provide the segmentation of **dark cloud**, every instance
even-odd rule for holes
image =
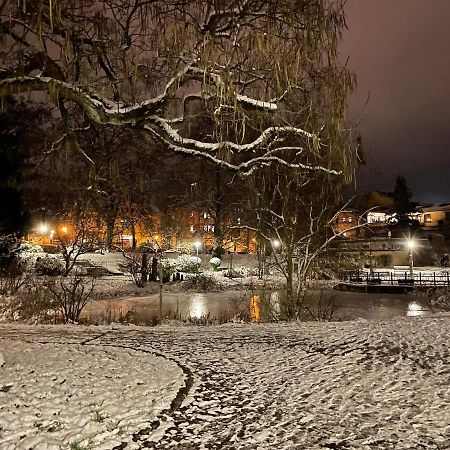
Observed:
[[[366,149],[369,153],[369,165],[361,172],[360,187],[392,190],[395,178],[399,173],[406,177],[417,199],[424,202],[450,200],[450,9],[450,0],[348,0],[346,5],[347,23],[349,30],[345,31],[341,51],[342,58],[349,56],[349,67],[357,74],[358,84],[357,90],[349,102],[349,118],[354,121],[363,113],[361,128]],[[370,101],[364,110],[364,105],[370,91]]]

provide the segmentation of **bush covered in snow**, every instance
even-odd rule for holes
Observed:
[[[209,263],[213,269],[214,270],[218,270],[221,264],[221,259],[217,257],[212,257],[209,262]]]
[[[43,246],[33,244],[31,243],[25,242],[20,244],[19,251],[21,253],[43,253],[44,251],[42,247]]]
[[[60,275],[63,271],[63,266],[61,262],[57,259],[48,255],[37,258],[35,264],[35,270],[38,275],[49,276],[55,276]]]
[[[178,271],[188,273],[198,273],[201,265],[201,260],[199,257],[186,255],[181,255],[175,260],[176,262],[176,267]]]
[[[3,273],[7,273],[13,267],[17,264],[19,246],[17,241],[14,237],[10,235],[0,236],[0,270]]]
[[[436,297],[431,299],[430,301],[430,305],[435,308],[444,311],[450,311],[450,295],[449,291],[444,293],[440,292],[438,293],[437,293]]]
[[[170,281],[171,275],[173,275],[177,270],[177,260],[171,259],[164,259],[161,261],[159,261],[159,267],[162,267],[163,277],[163,281],[168,282],[166,281]],[[159,268],[158,271],[159,273]]]
[[[196,274],[198,275],[189,276],[186,281],[183,282],[183,288],[187,290],[204,291],[214,291],[221,290],[222,286],[215,277],[209,275],[203,274]]]

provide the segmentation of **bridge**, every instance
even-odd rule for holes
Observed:
[[[417,270],[413,272],[412,278],[409,269],[405,270],[396,270],[387,270],[383,271],[375,270],[358,270],[344,271],[339,274],[339,279],[344,282],[371,285],[411,286],[440,287],[450,286],[450,271],[439,271]]]

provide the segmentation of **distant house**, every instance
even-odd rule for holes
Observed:
[[[334,225],[333,228],[336,233],[342,233],[343,237],[348,238],[356,238],[361,237],[361,228],[354,228],[358,223],[360,219],[360,215],[356,212],[352,210],[344,210],[339,212]]]
[[[442,228],[450,226],[450,203],[441,203],[437,204],[418,207],[419,217],[419,221],[422,226],[426,228]]]
[[[395,208],[394,194],[389,192],[373,191],[363,196],[359,203],[359,209],[362,211],[369,211],[367,214],[367,223],[372,226],[383,225],[391,223],[394,218],[396,213]]]

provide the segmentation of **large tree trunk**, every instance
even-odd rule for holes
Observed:
[[[296,300],[294,290],[294,282],[293,277],[294,273],[293,268],[292,252],[290,248],[286,248],[286,274],[285,272],[286,279],[286,296],[285,315],[286,315],[285,319],[296,319]]]
[[[137,244],[136,239],[136,230],[135,223],[133,222],[131,222],[130,228],[132,239],[132,245],[131,249],[134,253],[135,252]]]
[[[221,183],[222,183],[220,170],[216,169],[215,172],[215,177],[216,183],[214,197],[214,214],[215,218],[214,225],[214,243],[215,249],[222,248],[223,244],[224,235],[223,234],[223,199],[222,188]]]
[[[115,224],[115,223],[117,216],[117,212],[115,211],[113,212],[107,216],[106,221],[106,231],[105,235],[104,244],[105,250],[110,251],[112,247],[114,234]]]

